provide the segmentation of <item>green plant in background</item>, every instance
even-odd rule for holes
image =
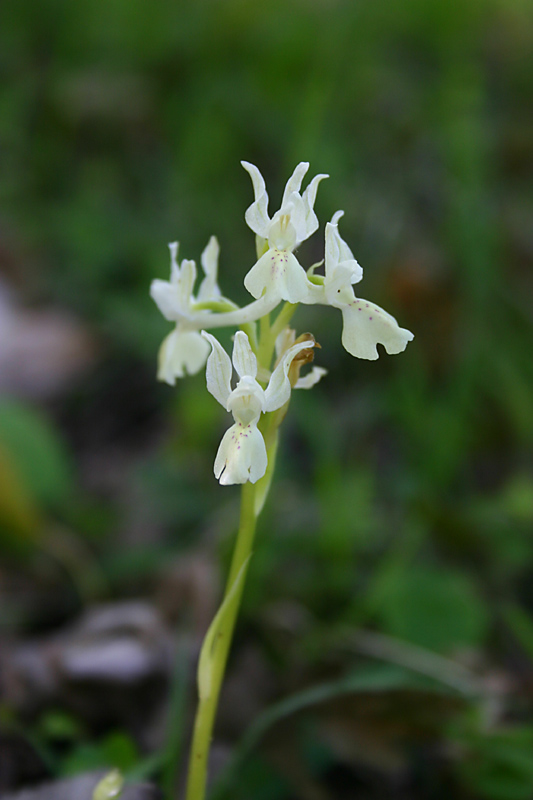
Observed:
[[[205,276],[195,297],[196,267],[194,260],[177,261],[178,243],[171,244],[171,281],[154,280],[151,295],[166,318],[176,323],[176,328],[166,337],[160,349],[158,377],[173,386],[177,377],[200,371],[206,362],[207,389],[235,420],[222,439],[214,463],[214,473],[222,485],[242,484],[240,523],[223,602],[206,635],[199,658],[198,673],[199,700],[190,755],[187,800],[202,800],[205,794],[209,750],[220,690],[252,550],[256,523],[269,490],[277,452],[278,430],[288,409],[292,388],[312,388],[327,371],[317,366],[300,378],[301,368],[312,361],[317,343],[312,334],[297,335],[288,325],[299,303],[328,305],[341,310],[343,318],[342,344],[351,355],[368,360],[378,359],[377,344],[382,344],[389,354],[401,353],[414,336],[410,331],[399,327],[395,319],[381,308],[354,295],[353,285],[362,279],[362,270],[337,228],[342,212],[337,212],[325,228],[325,259],[305,271],[293,251],[316,231],[319,225],[314,206],[318,185],[325,175],[316,175],[301,195],[301,183],[310,165],[300,162],[286,184],[280,209],[270,218],[268,212],[268,196],[262,175],[253,164],[241,162],[252,178],[255,200],[246,212],[245,220],[256,236],[257,260],[243,281],[254,300],[242,308],[222,296],[217,283],[218,243],[212,236],[201,258]],[[214,336],[204,329],[226,326],[241,328],[235,333],[232,361]],[[233,367],[239,378],[234,389],[231,384]],[[272,314],[284,300],[283,306],[272,320]],[[315,272],[324,262],[324,275]]]

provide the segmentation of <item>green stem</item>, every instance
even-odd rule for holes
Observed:
[[[288,324],[297,308],[297,305],[286,301],[281,310],[278,314],[271,328],[271,334],[274,344],[277,337]]]
[[[239,328],[246,333],[253,351],[257,353],[258,345],[256,327],[257,327],[255,322],[250,322],[244,323]]]
[[[200,695],[196,716],[190,756],[186,800],[202,800],[205,796],[209,752],[219,695],[243,590],[246,567],[251,555],[256,525],[256,517],[254,509],[255,493],[255,485],[248,483],[242,485],[240,524],[225,592],[223,603],[205,638],[200,659],[199,677]],[[207,690],[202,691],[202,682],[208,686]],[[200,674],[203,669],[207,674]]]
[[[270,314],[266,314],[259,320],[260,332],[260,338],[257,353],[258,363],[267,369],[269,369],[271,360],[271,347],[273,347],[273,340],[271,335],[270,320]]]
[[[272,325],[270,325],[269,314],[260,319],[261,333],[258,354],[259,363],[267,369],[270,368],[275,347],[277,337],[288,324],[294,313],[298,305],[286,302],[278,314]]]
[[[256,484],[246,483],[242,485],[240,524],[223,601],[205,637],[199,659],[198,680],[199,697],[190,756],[186,800],[204,800],[206,790],[209,752],[220,692],[231,642],[244,586],[248,563],[251,556],[257,518],[268,493],[274,467],[277,441],[277,430],[286,412],[286,406],[266,415],[264,434],[269,460],[269,468],[266,475]],[[270,308],[265,308],[259,322],[260,338],[256,345],[254,324],[253,326],[253,344],[260,367],[268,370],[271,364],[276,338],[289,321],[296,308],[294,304],[286,303],[270,327]],[[251,320],[244,320],[245,325]]]

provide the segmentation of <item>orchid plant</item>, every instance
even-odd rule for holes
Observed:
[[[223,436],[214,461],[214,475],[222,485],[242,484],[240,523],[224,599],[208,631],[201,650],[198,669],[199,700],[191,749],[186,800],[202,800],[205,796],[208,755],[220,689],[253,544],[256,522],[269,490],[276,457],[279,428],[289,406],[292,389],[311,389],[326,373],[325,368],[314,366],[302,376],[300,371],[313,361],[315,348],[319,346],[311,333],[298,336],[289,324],[298,304],[320,304],[340,309],[343,318],[342,345],[354,357],[372,360],[378,359],[377,345],[382,344],[388,354],[401,353],[413,338],[413,333],[399,326],[394,317],[375,304],[356,296],[353,287],[363,278],[363,272],[346,242],[341,238],[338,225],[343,212],[339,210],[325,226],[324,261],[305,269],[295,255],[296,248],[320,227],[314,208],[318,185],[328,175],[315,175],[302,194],[301,186],[310,164],[300,162],[287,182],[279,210],[270,218],[268,211],[269,200],[264,179],[256,166],[241,161],[253,184],[254,200],[245,213],[245,221],[256,236],[257,260],[244,278],[244,286],[254,299],[241,308],[221,294],[217,279],[219,246],[213,235],[200,257],[204,276],[195,295],[197,272],[195,261],[184,259],[178,262],[178,242],[170,244],[171,270],[170,281],[153,280],[150,294],[166,319],[176,324],[160,346],[157,377],[171,385],[187,374],[196,374],[206,366],[207,391],[232,415],[234,421]],[[236,328],[231,359],[214,335],[206,331],[228,326]],[[239,378],[232,389],[233,370]],[[324,264],[324,275],[316,272]]]

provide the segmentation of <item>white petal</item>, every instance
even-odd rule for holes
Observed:
[[[353,269],[348,263],[341,263],[332,271],[331,271],[325,280],[323,286],[327,304],[339,308],[343,308],[355,299],[354,291],[352,287]]]
[[[197,299],[201,302],[205,302],[211,300],[219,298],[221,293],[217,283],[218,261],[220,248],[217,238],[212,235],[209,241],[201,256],[201,262],[205,277],[200,286]]]
[[[171,259],[171,282],[174,283],[177,281],[179,274],[179,266],[177,258],[178,256],[179,242],[173,242],[168,245],[170,251]]]
[[[305,211],[305,232],[301,239],[299,236],[299,241],[303,241],[311,236],[317,230],[319,225],[317,216],[314,211],[314,207],[318,186],[321,181],[329,177],[327,174],[317,174],[312,180],[304,192],[302,198]]]
[[[179,296],[176,285],[174,285],[168,281],[157,279],[152,281],[150,288],[150,295],[157,305],[164,317],[168,320],[173,321],[177,321],[181,315],[181,309],[179,301]]]
[[[287,249],[291,251],[298,247],[301,242],[308,238],[306,217],[307,213],[303,198],[297,193],[293,193],[277,214],[284,216],[289,216],[290,224],[289,228],[293,231],[289,246],[281,246],[276,243],[275,239],[277,237],[271,226],[269,237],[269,242],[280,249]]]
[[[227,410],[231,411],[236,422],[240,422],[245,425],[258,422],[265,405],[265,392],[258,382],[250,376],[245,376],[239,380],[236,387],[231,393],[227,403]]]
[[[214,465],[214,472],[216,477],[222,485],[242,484],[248,481],[254,483],[265,474],[268,462],[266,448],[262,435],[256,426],[252,424],[244,426],[240,423],[235,423],[225,434],[219,446]]]
[[[352,280],[352,284],[361,280],[363,276],[363,271],[346,242],[341,237],[337,229],[340,257],[340,263],[349,264],[353,273]]]
[[[263,238],[267,239],[270,220],[268,216],[268,196],[264,179],[256,166],[246,161],[241,161],[242,166],[248,171],[252,180],[255,198],[255,202],[251,204],[245,213],[245,219],[250,229]]]
[[[302,181],[309,168],[309,162],[300,162],[296,167],[293,173],[287,182],[282,199],[281,208],[285,206],[289,200],[290,195],[294,193],[299,193],[300,191]]]
[[[271,248],[258,261],[245,277],[244,284],[247,290],[257,299],[264,294],[269,299],[283,299],[292,303],[303,302],[309,292],[309,284],[305,272],[293,254]]]
[[[303,194],[303,198],[304,202],[309,210],[311,210],[314,208],[314,204],[316,200],[316,196],[319,183],[323,180],[329,178],[329,174],[319,174],[315,176],[307,187]]]
[[[194,261],[184,260],[180,269],[177,260],[178,242],[169,244],[171,256],[171,281],[164,281],[157,279],[151,282],[150,294],[158,306],[162,314],[171,321],[176,321],[181,317],[188,317],[196,275],[196,266]]]
[[[291,208],[291,222],[296,232],[296,242],[294,247],[298,247],[301,243],[312,235],[317,229],[319,225],[318,220],[313,208],[316,197],[318,185],[320,181],[329,176],[322,174],[314,177],[313,179],[302,195],[295,191],[291,194],[285,193],[281,212],[285,213],[287,209]]]
[[[331,223],[326,223],[325,230],[325,270],[326,278],[333,277],[333,273],[339,262],[340,258],[339,238],[338,233],[337,226]]]
[[[301,378],[299,378],[294,387],[296,389],[309,389],[318,383],[325,374],[327,374],[327,370],[321,367],[315,366],[308,374]]]
[[[339,266],[350,271],[350,284],[358,283],[363,277],[363,271],[346,242],[341,237],[336,224],[327,222],[325,235],[326,241],[326,253],[325,266],[326,276],[334,271]],[[344,212],[340,211],[334,215],[334,219],[342,216]]]
[[[343,321],[342,343],[346,350],[356,357],[375,361],[379,356],[376,345],[379,343],[383,344],[388,354],[396,354],[405,350],[407,343],[414,338],[413,334],[406,329],[400,328],[394,317],[379,307],[363,299],[355,299],[342,309]]]
[[[330,303],[327,299],[323,283],[317,284],[309,280],[308,295],[299,302],[310,305],[315,304],[327,305]]]
[[[165,338],[160,348],[158,358],[158,379],[171,385],[175,385],[176,378],[180,378],[187,374],[195,374],[200,371],[206,362],[209,351],[209,345],[197,331],[182,331],[179,326]]]
[[[288,376],[289,369],[295,356],[301,351],[315,346],[313,341],[304,341],[293,345],[285,354],[282,359],[273,372],[268,385],[265,391],[265,401],[264,408],[265,412],[272,411],[282,407],[288,401],[291,391],[291,385]]]
[[[269,230],[269,237],[268,241],[271,248],[290,252],[296,247],[297,241],[297,233],[293,213],[294,209],[291,204],[275,214],[272,220]]]
[[[350,303],[354,298],[351,286],[361,280],[363,273],[362,269],[354,257],[350,249],[340,236],[337,225],[332,223],[327,223],[325,234],[325,274],[324,287],[328,304],[341,308]],[[344,212],[337,212],[334,219],[339,217]]]
[[[193,292],[197,274],[195,261],[184,259],[181,264],[178,280],[176,284],[181,307],[184,309],[188,309],[193,298]]]
[[[231,393],[231,386],[232,366],[230,358],[226,352],[215,337],[203,330],[200,335],[211,344],[212,350],[207,361],[206,377],[207,389],[224,408],[227,408],[228,399]]]
[[[247,334],[242,331],[237,331],[234,338],[234,344],[232,357],[234,366],[240,378],[246,376],[257,377],[257,359],[251,348]]]

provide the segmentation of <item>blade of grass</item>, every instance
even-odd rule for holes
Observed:
[[[322,683],[291,696],[275,704],[262,713],[248,729],[235,750],[230,762],[219,778],[210,795],[210,800],[223,800],[230,797],[231,789],[235,782],[241,765],[255,748],[268,730],[281,720],[300,711],[346,694],[365,692],[383,692],[401,688],[410,689],[425,689],[440,693],[453,691],[451,687],[440,686],[424,676],[415,675],[400,667],[385,665],[362,670],[334,681]]]

